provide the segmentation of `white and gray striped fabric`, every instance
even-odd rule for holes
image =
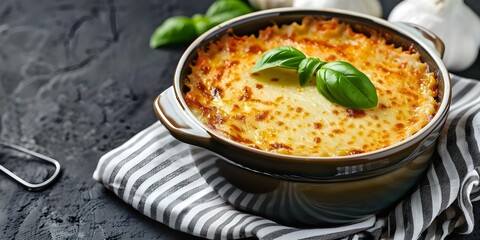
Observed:
[[[414,192],[400,203],[385,217],[374,216],[354,224],[331,228],[302,229],[283,226],[264,218],[238,211],[217,195],[200,175],[193,162],[192,158],[216,158],[210,152],[179,142],[172,137],[161,123],[157,122],[135,136],[121,146],[104,155],[100,160],[93,177],[130,205],[145,215],[172,228],[194,235],[210,239],[236,239],[248,237],[256,237],[260,239],[415,239],[443,239],[452,232],[467,234],[473,230],[474,220],[472,202],[480,199],[479,188],[479,173],[476,167],[480,165],[480,82],[453,76],[453,102],[448,120],[441,134],[432,165]],[[246,202],[254,200],[230,191],[229,196],[232,200]],[[212,180],[214,187],[228,194],[228,186],[224,186],[225,182]],[[218,177],[214,169],[203,166],[204,176]]]

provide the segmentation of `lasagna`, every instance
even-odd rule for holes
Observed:
[[[324,20],[307,17],[300,23],[279,26],[275,25],[259,31],[258,35],[236,36],[231,31],[197,52],[198,57],[191,65],[191,71],[183,82],[186,87],[184,98],[190,109],[204,125],[219,134],[241,144],[266,151],[282,154],[319,157],[352,155],[376,150],[395,144],[416,133],[432,119],[438,107],[437,97],[437,82],[433,73],[429,72],[428,66],[420,60],[420,55],[411,49],[406,50],[388,43],[381,35],[374,32],[367,35],[353,31],[351,27],[335,19]],[[303,88],[299,85],[296,71],[276,68],[268,69],[251,75],[251,69],[264,52],[279,46],[291,46],[300,50],[308,57],[316,57],[325,62],[336,61],[346,61],[368,76],[374,85],[378,95],[378,105],[373,108],[357,110],[347,108],[329,101],[318,92],[313,78]]]

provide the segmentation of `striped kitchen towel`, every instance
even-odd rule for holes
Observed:
[[[414,192],[393,208],[389,214],[381,217],[373,216],[358,223],[330,228],[301,229],[283,226],[265,218],[238,211],[217,195],[200,175],[192,160],[194,158],[213,159],[217,157],[206,150],[200,149],[178,141],[172,137],[161,123],[157,122],[135,136],[121,146],[104,155],[100,160],[93,177],[130,205],[145,215],[170,227],[193,235],[213,239],[236,239],[248,237],[256,237],[260,239],[401,239],[442,239],[454,231],[463,234],[472,232],[474,224],[472,202],[479,199],[479,174],[477,170],[480,159],[480,82],[453,76],[453,102],[448,120],[441,134],[432,165]],[[244,195],[229,191],[224,182],[213,180],[213,185],[235,200],[248,201],[250,199],[241,199]],[[206,176],[216,177],[215,169],[204,167]]]

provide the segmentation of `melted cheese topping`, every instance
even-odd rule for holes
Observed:
[[[419,54],[389,45],[384,38],[374,33],[369,37],[361,33],[354,32],[348,25],[340,23],[336,20],[316,20],[312,18],[305,18],[301,25],[295,24],[269,27],[259,32],[259,36],[235,36],[230,33],[198,53],[198,58],[191,68],[191,73],[184,82],[189,89],[184,96],[187,104],[196,116],[208,127],[226,137],[245,145],[267,151],[285,154],[305,156],[339,156],[366,152],[386,147],[401,141],[417,132],[429,122],[438,108],[437,97],[437,84],[433,74],[428,71],[427,65],[421,62]],[[375,108],[360,110],[353,110],[330,102],[318,92],[313,78],[305,87],[300,87],[296,71],[276,68],[263,71],[257,74],[249,73],[263,52],[279,46],[292,46],[303,52],[309,57],[317,57],[323,61],[347,61],[368,76],[377,89],[379,104]]]

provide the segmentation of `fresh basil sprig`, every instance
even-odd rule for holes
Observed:
[[[167,45],[189,43],[209,29],[223,22],[232,18],[246,14],[251,12],[250,7],[244,2],[240,0],[216,0],[208,9],[205,15],[200,14],[196,14],[190,18],[183,16],[177,16],[169,18],[164,22],[155,30],[150,39],[150,48],[156,48]]]
[[[298,70],[299,83],[303,87],[313,76],[316,72],[316,83],[317,89],[326,99],[330,101],[352,109],[372,108],[378,105],[378,97],[375,87],[367,76],[361,72],[348,62],[338,61],[328,63],[324,62],[317,58],[308,58],[300,51],[294,47],[282,46],[270,50],[264,53],[252,69],[252,74],[268,68],[275,67],[294,69]]]

